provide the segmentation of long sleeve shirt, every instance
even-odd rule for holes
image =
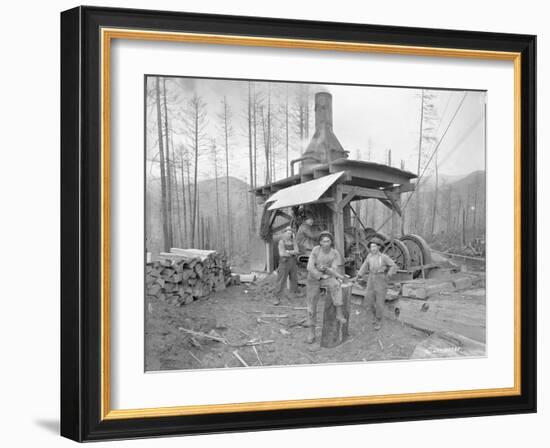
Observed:
[[[387,272],[388,275],[394,275],[397,271],[397,266],[393,260],[387,255],[382,253],[376,254],[368,254],[367,257],[360,268],[357,277],[360,278],[366,275],[366,273],[383,273]]]

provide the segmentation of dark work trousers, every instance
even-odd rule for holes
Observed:
[[[383,314],[383,307],[385,303],[387,287],[386,273],[370,273],[367,282],[367,288],[365,294],[365,298],[368,305],[372,308],[376,318],[378,321],[382,320]]]
[[[276,296],[280,298],[283,294],[286,286],[287,278],[288,276],[290,279],[290,288],[291,292],[298,293],[297,274],[297,261],[295,256],[291,256],[289,257],[280,257],[279,259],[278,272],[277,283],[275,292]]]

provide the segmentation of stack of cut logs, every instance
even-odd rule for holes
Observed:
[[[146,274],[146,294],[149,299],[158,299],[179,305],[185,305],[199,298],[204,297],[213,292],[222,290],[233,281],[226,257],[213,250],[183,249],[172,248],[169,253],[161,253],[158,260],[147,263]]]

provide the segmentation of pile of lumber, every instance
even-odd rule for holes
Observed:
[[[226,257],[212,250],[184,249],[172,248],[169,253],[161,253],[158,260],[146,264],[146,294],[149,299],[158,299],[179,305],[184,305],[202,297],[208,296],[212,292],[222,290],[234,280],[229,267]]]

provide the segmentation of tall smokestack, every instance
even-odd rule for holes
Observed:
[[[338,140],[333,131],[332,96],[329,92],[318,92],[315,96],[315,132],[303,156],[310,158],[303,161],[301,166],[301,170],[306,170],[312,168],[316,165],[325,164],[334,160],[349,157]]]

